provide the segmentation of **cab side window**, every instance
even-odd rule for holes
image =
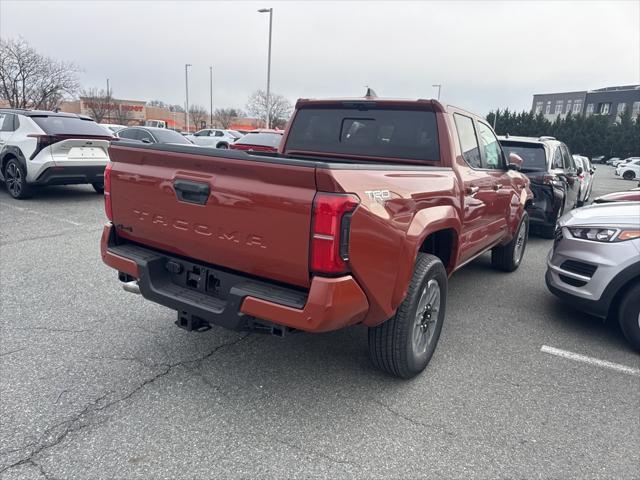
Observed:
[[[454,119],[463,157],[468,165],[473,168],[482,168],[479,147],[473,120],[469,117],[458,114],[454,114]]]
[[[478,130],[482,149],[484,156],[483,167],[489,169],[505,169],[505,163],[502,150],[499,141],[489,126],[481,122],[478,122]]]
[[[12,132],[16,130],[17,124],[15,120],[15,115],[8,113],[4,114],[0,114],[0,131],[7,132]]]

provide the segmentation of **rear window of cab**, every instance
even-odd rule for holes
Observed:
[[[287,152],[302,152],[404,159],[431,161],[440,161],[440,156],[436,115],[432,111],[391,108],[376,108],[368,109],[362,106],[353,108],[320,106],[302,108],[297,112],[289,132],[286,147]]]

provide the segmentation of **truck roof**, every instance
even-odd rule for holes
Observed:
[[[402,99],[371,97],[346,97],[344,98],[314,99],[306,98],[297,99],[296,108],[312,105],[343,105],[348,106],[356,104],[369,104],[373,106],[414,106],[418,105],[423,106],[429,106],[435,111],[445,112],[445,108],[440,102],[434,99]]]

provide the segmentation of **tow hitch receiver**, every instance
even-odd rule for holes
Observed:
[[[193,331],[199,332],[203,332],[207,331],[211,329],[211,325],[208,321],[191,314],[185,312],[177,311],[177,319],[175,323],[178,327],[190,332]]]

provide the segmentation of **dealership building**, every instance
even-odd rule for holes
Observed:
[[[583,114],[587,116],[594,115],[607,116],[610,123],[615,122],[623,112],[630,111],[634,120],[640,113],[640,85],[606,87],[594,90],[539,94],[534,95],[531,110],[536,115],[540,113],[549,121],[555,121],[558,117],[563,118],[570,113],[574,115]]]

